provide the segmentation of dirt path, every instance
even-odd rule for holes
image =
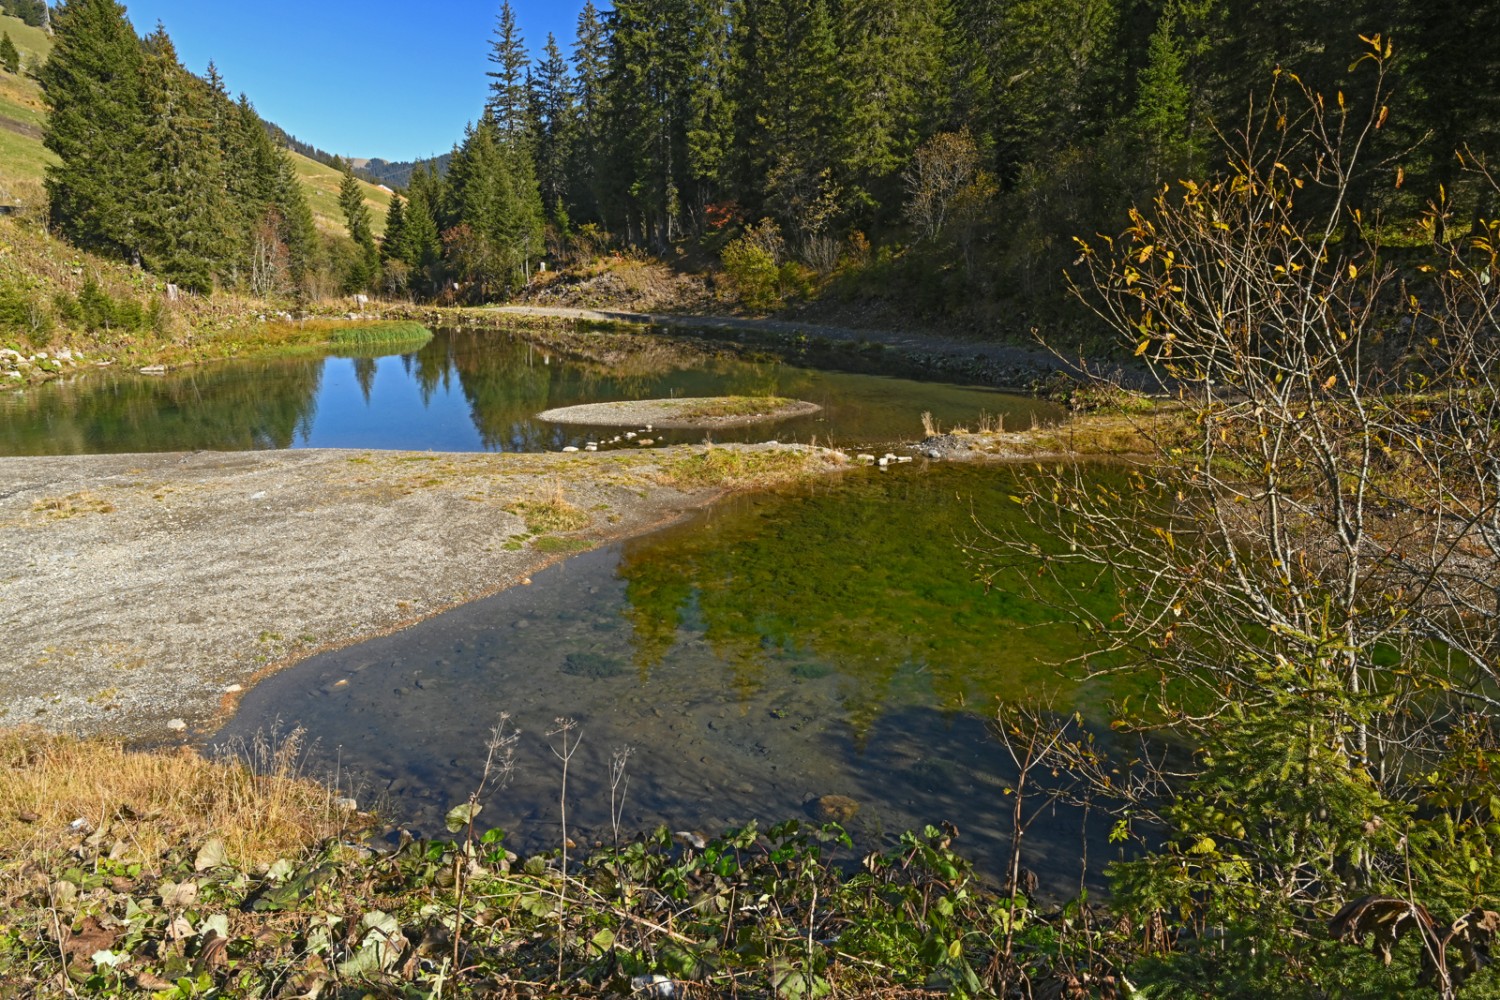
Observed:
[[[0,727],[32,723],[58,731],[160,740],[209,726],[258,675],[318,652],[384,634],[519,582],[564,555],[659,526],[720,496],[716,489],[682,490],[666,484],[660,470],[698,449],[684,448],[590,455],[463,455],[325,450],[0,459]],[[522,502],[545,505],[560,497],[588,524],[573,531],[538,526]]]
[[[522,317],[571,319],[592,322],[612,322],[654,326],[671,329],[725,333],[751,333],[781,337],[805,337],[852,343],[877,343],[917,359],[946,358],[975,365],[975,373],[989,373],[989,381],[1021,387],[1034,376],[1057,371],[1080,373],[1081,366],[1042,349],[1006,344],[942,338],[898,332],[829,326],[796,321],[714,316],[692,316],[578,308],[516,305],[488,307],[480,311]],[[1110,364],[1089,365],[1095,374],[1113,375],[1118,367]]]

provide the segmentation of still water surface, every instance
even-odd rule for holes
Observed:
[[[610,757],[622,746],[634,747],[624,822],[626,832],[666,825],[715,833],[748,820],[809,817],[819,796],[843,794],[863,805],[853,825],[860,847],[883,846],[902,830],[945,819],[959,825],[967,852],[994,873],[1006,856],[1011,803],[1002,790],[1013,770],[989,723],[997,702],[1046,697],[1059,708],[1093,712],[1105,692],[1082,688],[1063,662],[1081,649],[1077,636],[1029,599],[977,585],[965,542],[977,536],[976,524],[1015,524],[1012,476],[1003,470],[945,466],[853,475],[797,491],[737,498],[674,528],[571,559],[518,588],[440,616],[397,635],[309,660],[254,687],[217,743],[251,739],[257,731],[300,726],[321,739],[318,760],[336,766],[420,833],[439,834],[445,810],[465,799],[478,781],[487,731],[503,711],[524,731],[519,770],[507,791],[492,797],[484,819],[530,850],[557,846],[560,770],[546,735],[561,717],[577,719],[584,739],[568,780],[575,839],[607,837]],[[1029,862],[1056,886],[1077,877],[1078,832],[1049,829],[1050,818],[1035,830]],[[1073,586],[1102,609],[1110,598],[1080,579]]]
[[[861,848],[885,846],[899,831],[949,819],[964,832],[959,844],[989,872],[999,872],[1009,846],[1009,760],[990,728],[996,702],[1040,697],[1093,715],[1105,694],[1060,665],[1082,650],[1078,638],[1028,597],[977,584],[971,548],[981,526],[1020,529],[1012,472],[1002,468],[909,466],[883,473],[860,471],[793,491],[735,498],[668,530],[567,560],[516,589],[442,615],[396,635],[311,659],[254,687],[216,742],[230,745],[269,730],[303,727],[317,740],[317,763],[336,768],[387,814],[422,834],[440,834],[443,814],[474,790],[489,730],[503,711],[523,730],[519,768],[508,789],[491,797],[483,818],[527,851],[557,846],[560,770],[546,736],[560,718],[576,719],[583,739],[568,780],[574,839],[604,837],[609,823],[610,759],[631,746],[623,823],[628,833],[665,824],[712,834],[747,821],[812,816],[819,796],[844,795],[861,804],[852,826]],[[815,417],[714,435],[720,440],[775,438],[874,448],[918,437],[924,411],[944,426],[1001,417],[1012,428],[1055,414],[1047,404],[990,390],[798,367],[659,338],[619,338],[606,351],[569,355],[508,334],[449,331],[408,355],[224,363],[157,378],[113,373],[0,397],[0,454],[22,454],[328,447],[464,451],[548,451],[619,433],[547,425],[533,417],[544,409],[587,402],[678,396],[775,394],[817,402],[826,409]],[[1056,887],[1077,876],[1078,828],[1048,816],[1033,831],[1029,863]],[[1069,584],[1103,609],[1110,599],[1082,578]],[[700,440],[703,434],[684,432],[657,440]]]
[[[505,332],[445,331],[419,351],[396,356],[301,358],[216,363],[157,377],[107,372],[0,396],[0,454],[15,455],[305,448],[536,452],[610,439],[620,431],[559,426],[536,421],[535,414],[554,407],[618,400],[725,395],[779,395],[821,404],[822,414],[715,434],[718,441],[777,439],[848,446],[879,446],[918,436],[924,411],[946,426],[997,417],[1013,428],[1056,415],[1051,404],[994,390],[797,367],[772,360],[747,360],[712,347],[654,337],[602,334],[587,343],[610,346],[573,357]],[[703,431],[652,434],[660,442],[702,441]]]

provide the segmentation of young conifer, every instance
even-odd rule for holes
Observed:
[[[8,32],[0,36],[0,68],[11,74],[19,74],[21,65],[20,54]]]

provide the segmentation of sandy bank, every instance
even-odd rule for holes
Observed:
[[[617,427],[652,427],[660,429],[712,429],[748,426],[819,413],[822,408],[816,404],[794,400],[777,399],[755,400],[745,397],[661,399],[584,404],[548,410],[539,414],[538,419],[560,424]]]
[[[52,730],[147,739],[172,737],[168,721],[181,718],[194,728],[207,726],[257,675],[320,651],[372,638],[511,585],[565,554],[659,526],[715,499],[720,489],[665,486],[660,471],[697,448],[590,455],[468,455],[321,450],[0,459],[0,726],[34,723]],[[534,536],[518,503],[560,498],[586,515],[587,525],[569,533]]]

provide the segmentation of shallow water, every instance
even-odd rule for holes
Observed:
[[[506,332],[445,331],[418,352],[380,357],[321,357],[215,363],[162,376],[109,372],[0,395],[0,454],[11,455],[301,448],[366,448],[411,450],[536,452],[613,439],[621,430],[566,427],[538,422],[534,415],[549,408],[616,400],[723,395],[776,395],[814,401],[826,409],[818,415],[713,434],[716,440],[812,441],[846,447],[880,447],[919,437],[924,411],[945,426],[978,423],[985,415],[1017,428],[1057,414],[1048,403],[988,389],[803,368],[768,360],[745,360],[715,348],[669,338],[600,334],[589,344],[616,344],[590,358],[570,357]],[[702,441],[702,431],[651,434],[660,442]]]
[[[310,660],[255,687],[215,743],[249,739],[259,731],[303,727],[320,741],[316,762],[337,768],[389,814],[422,834],[440,834],[444,811],[467,798],[479,779],[487,732],[504,711],[523,732],[517,773],[505,791],[491,797],[483,818],[529,851],[558,845],[561,768],[547,735],[560,717],[577,720],[583,741],[569,773],[569,810],[575,840],[608,839],[611,756],[622,746],[633,746],[623,820],[626,833],[658,825],[715,833],[753,818],[768,821],[809,816],[821,795],[844,795],[862,804],[853,826],[860,848],[883,846],[900,831],[947,819],[964,831],[960,846],[995,874],[1008,851],[1011,801],[1003,792],[1013,768],[989,726],[996,701],[1045,697],[1060,710],[1094,712],[1105,692],[1079,686],[1071,670],[1056,666],[1080,650],[1079,639],[1026,598],[976,585],[964,542],[985,525],[1015,524],[1012,474],[1004,469],[947,466],[858,473],[794,492],[738,498],[665,531],[571,559],[536,577],[532,584],[453,611],[393,636]],[[1054,885],[1077,884],[1078,830],[1053,816],[1032,831],[1027,862]]]

